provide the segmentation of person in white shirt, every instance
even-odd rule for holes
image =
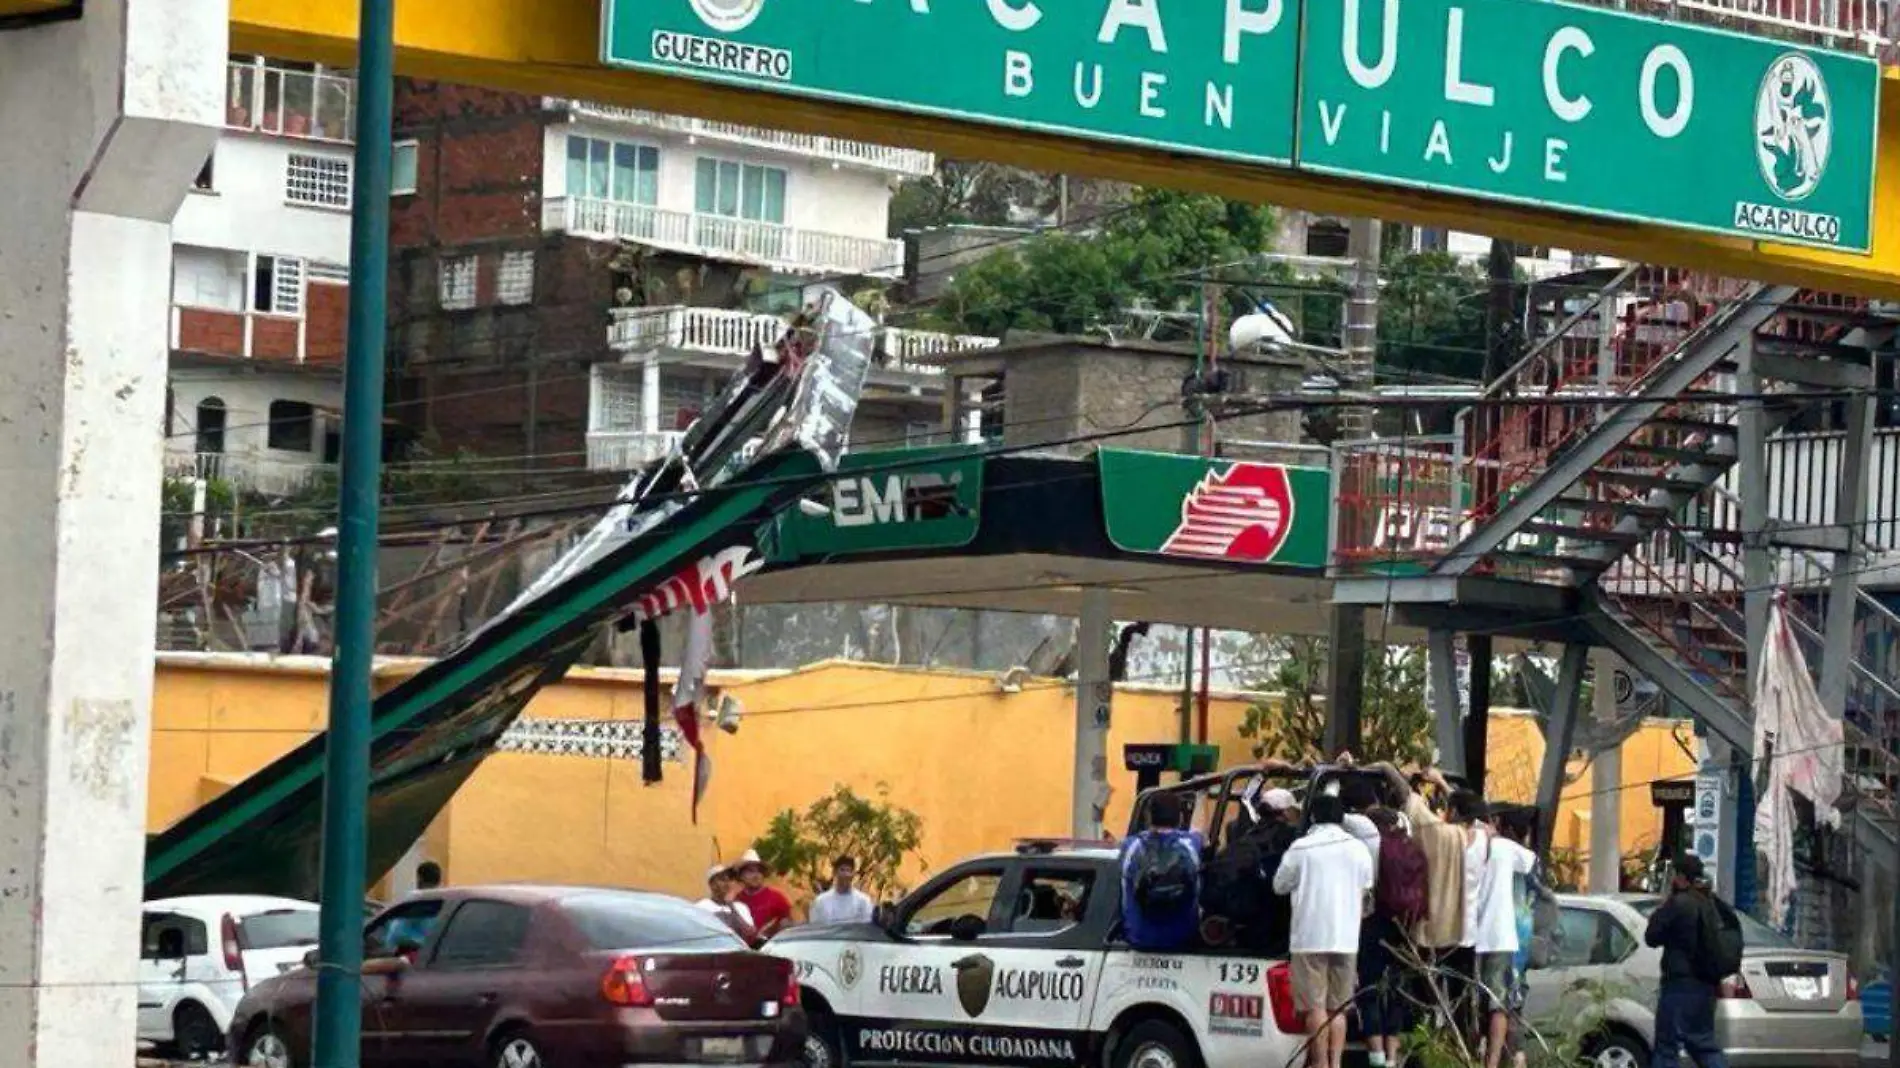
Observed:
[[[696,902],[696,907],[720,917],[745,941],[756,948],[760,941],[753,917],[746,905],[737,899],[738,882],[729,866],[716,864],[707,872],[708,896]]]
[[[1530,874],[1536,866],[1535,854],[1510,838],[1490,832],[1477,839],[1467,857],[1467,869],[1478,868],[1480,875],[1472,934],[1477,965],[1478,999],[1486,1014],[1485,1068],[1501,1068],[1509,1031],[1508,996],[1514,982],[1514,959],[1519,947],[1515,886],[1516,876]]]
[[[1477,910],[1491,832],[1484,822],[1487,807],[1481,795],[1468,789],[1459,789],[1452,792],[1447,805],[1448,822],[1457,829],[1464,842],[1459,882],[1463,901],[1463,918],[1457,952],[1447,960],[1443,978],[1448,1002],[1453,1006],[1458,1028],[1474,1045],[1483,1038],[1483,999],[1477,988],[1478,972],[1476,954]]]
[[[834,862],[832,887],[814,898],[808,913],[808,921],[815,925],[833,925],[871,922],[876,911],[872,899],[854,886],[856,870],[855,858],[843,855]]]
[[[1374,863],[1366,848],[1342,827],[1343,805],[1338,797],[1322,795],[1308,802],[1312,828],[1291,847],[1272,879],[1275,893],[1292,895],[1292,923],[1289,945],[1295,999],[1306,1015],[1312,1040],[1308,1047],[1309,1068],[1341,1068],[1347,1030],[1344,1009],[1354,1001],[1360,930],[1374,878]]]

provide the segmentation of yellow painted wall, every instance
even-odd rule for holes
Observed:
[[[1074,722],[1074,691],[1059,683],[1033,679],[1017,693],[1003,693],[992,676],[829,661],[791,673],[737,673],[712,680],[742,700],[747,711],[737,735],[707,729],[715,771],[698,826],[688,821],[690,770],[670,763],[662,785],[644,786],[637,761],[503,752],[488,759],[426,836],[424,854],[442,863],[453,883],[519,880],[638,886],[684,894],[697,892],[707,864],[739,855],[783,808],[802,808],[842,782],[864,793],[885,783],[891,800],[921,815],[923,863],[936,868],[973,852],[1005,847],[1018,837],[1067,835]],[[321,729],[328,686],[321,662],[167,655],[157,667],[149,819],[154,828],[167,825]],[[1654,842],[1658,823],[1644,783],[1693,771],[1670,726],[1657,724],[1636,735],[1624,749],[1624,849]],[[1133,776],[1118,769],[1122,743],[1171,739],[1176,732],[1176,692],[1130,687],[1117,695],[1111,732],[1111,829],[1126,823]],[[536,719],[639,719],[639,673],[585,670],[540,694],[526,713]],[[1530,716],[1497,714],[1490,727],[1493,797],[1528,802],[1543,748]],[[1210,738],[1231,761],[1248,753],[1237,731],[1248,702],[1241,696],[1216,694],[1210,708]],[[1557,845],[1587,846],[1588,773],[1573,786],[1558,825]],[[378,672],[385,683],[404,676],[414,664],[389,664]]]

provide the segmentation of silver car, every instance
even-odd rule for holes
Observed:
[[[1741,977],[1746,987],[1729,990],[1717,1007],[1717,1038],[1734,1068],[1858,1068],[1863,1025],[1858,993],[1844,955],[1798,949],[1784,936],[1743,914],[1745,950]],[[1655,1024],[1653,1013],[1660,977],[1661,951],[1642,944],[1648,915],[1663,902],[1657,895],[1560,896],[1560,931],[1552,965],[1529,971],[1526,1014],[1532,1021],[1557,1020],[1579,1008],[1575,1001],[1577,984],[1600,984],[1610,992],[1605,1036],[1590,1048],[1598,1068],[1643,1068],[1649,1064]]]

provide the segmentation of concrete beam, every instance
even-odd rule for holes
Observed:
[[[1900,300],[1900,90],[1882,94],[1872,254],[1861,256],[1577,216],[1478,199],[1315,176],[876,108],[788,98],[697,81],[604,68],[600,63],[600,0],[458,0],[454,3],[410,3],[397,6],[397,69],[404,75],[601,102],[924,149],[955,158],[993,160],[1050,172],[1085,173],[1141,184],[1190,189],[1339,216],[1385,218],[1422,225],[1483,231],[1534,244],[1594,251],[1640,262],[1675,263],[1716,273]],[[353,62],[356,0],[232,0],[231,49],[346,66]]]

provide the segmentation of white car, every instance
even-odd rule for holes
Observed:
[[[1856,986],[1844,955],[1799,949],[1779,934],[1743,913],[1744,956],[1741,977],[1725,985],[1716,1020],[1717,1039],[1735,1068],[1858,1068],[1863,1026]],[[1570,997],[1579,984],[1599,984],[1609,995],[1605,1033],[1592,1042],[1589,1052],[1597,1068],[1641,1068],[1649,1064],[1654,1035],[1654,1007],[1659,983],[1661,951],[1643,945],[1648,916],[1662,901],[1657,895],[1559,895],[1560,925],[1555,958],[1549,968],[1533,968],[1528,974],[1526,1014],[1534,1021],[1558,1018],[1576,1009]]]
[[[873,924],[794,928],[770,941],[764,952],[795,961],[810,1030],[805,1059],[809,1068],[889,1064],[984,1064],[1040,1068],[1084,1064],[1121,1068],[1277,1068],[1301,1062],[1303,1048],[1286,963],[1236,952],[1146,953],[1115,941],[1121,896],[1117,852],[1104,848],[1058,848],[1045,844],[964,861],[935,877]]]
[[[221,1056],[234,1009],[252,984],[301,966],[306,955],[318,942],[318,905],[309,902],[266,896],[218,895],[154,900],[144,905],[138,1008],[138,1038],[168,1049],[187,1059]]]

